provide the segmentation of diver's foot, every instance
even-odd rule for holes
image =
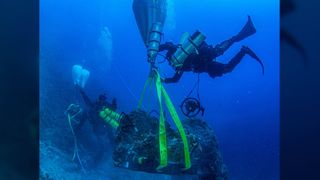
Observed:
[[[241,51],[246,54],[250,56],[256,60],[258,61],[262,68],[262,72],[264,75],[264,66],[262,62],[258,56],[248,47],[246,46],[242,46]]]

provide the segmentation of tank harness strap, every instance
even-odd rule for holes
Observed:
[[[199,46],[195,44],[193,40],[190,38],[188,38],[189,42],[197,49],[199,48]]]
[[[181,50],[187,55],[189,56],[191,54],[189,53],[181,46]]]

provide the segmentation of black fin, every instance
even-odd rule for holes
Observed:
[[[243,51],[248,55],[250,56],[258,62],[261,66],[262,70],[262,74],[264,75],[264,65],[260,59],[249,47],[243,46],[242,47],[242,51]]]
[[[256,30],[253,24],[250,16],[248,16],[248,20],[244,27],[242,29],[235,37],[235,41],[237,42],[242,40],[254,34],[255,32],[256,34]]]

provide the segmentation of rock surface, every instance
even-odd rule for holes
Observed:
[[[182,175],[187,174],[192,175],[196,175],[202,179],[227,179],[227,171],[219,152],[216,138],[212,129],[208,126],[206,122],[200,119],[188,119],[182,122],[187,136],[192,166],[189,170],[185,171],[183,170],[184,164],[183,145],[179,133],[171,127],[169,123],[166,123],[167,142],[168,154],[168,166],[160,171],[155,170],[159,164],[158,121],[156,117],[148,115],[148,113],[141,111],[135,111],[130,113],[127,117],[122,119],[115,136],[115,146],[113,154],[114,165],[118,167],[139,171],[176,175]]]

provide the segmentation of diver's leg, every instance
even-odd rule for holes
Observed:
[[[262,62],[258,56],[249,48],[245,46],[242,46],[241,50],[230,60],[228,64],[227,63],[224,70],[226,74],[227,73],[230,72],[238,65],[245,55],[248,55],[257,61],[261,65],[262,69],[262,73],[264,74],[264,66]]]
[[[228,73],[233,71],[233,70],[240,62],[245,55],[245,51],[244,53],[243,49],[242,49],[226,64],[225,65],[223,70],[224,72],[222,73]]]
[[[221,55],[228,49],[236,42],[238,42],[252,35],[256,32],[256,30],[253,24],[250,16],[248,16],[248,18],[247,22],[240,32],[236,35],[231,38],[220,43],[214,47],[213,51],[215,51],[216,57]]]
[[[220,63],[216,61],[211,61],[207,66],[207,72],[211,78],[219,77],[223,75],[225,72],[225,68],[226,64]]]
[[[220,62],[213,61],[208,64],[207,71],[209,75],[213,78],[218,76],[222,76],[222,75],[233,71],[234,68],[238,65],[245,55],[248,55],[258,61],[262,68],[262,72],[264,73],[264,68],[263,64],[259,58],[257,56],[250,48],[243,46],[239,52],[226,64],[218,63]]]
[[[229,62],[230,63],[225,64],[217,62],[218,61],[213,61],[208,64],[207,71],[210,76],[211,77],[213,78],[222,76],[224,74],[231,72],[240,62],[243,57],[244,57],[245,53],[243,51],[239,51]]]
[[[232,45],[236,42],[235,39],[235,37],[233,37],[220,43],[215,46],[212,50],[213,58],[223,55],[225,51],[227,51],[231,46]]]

